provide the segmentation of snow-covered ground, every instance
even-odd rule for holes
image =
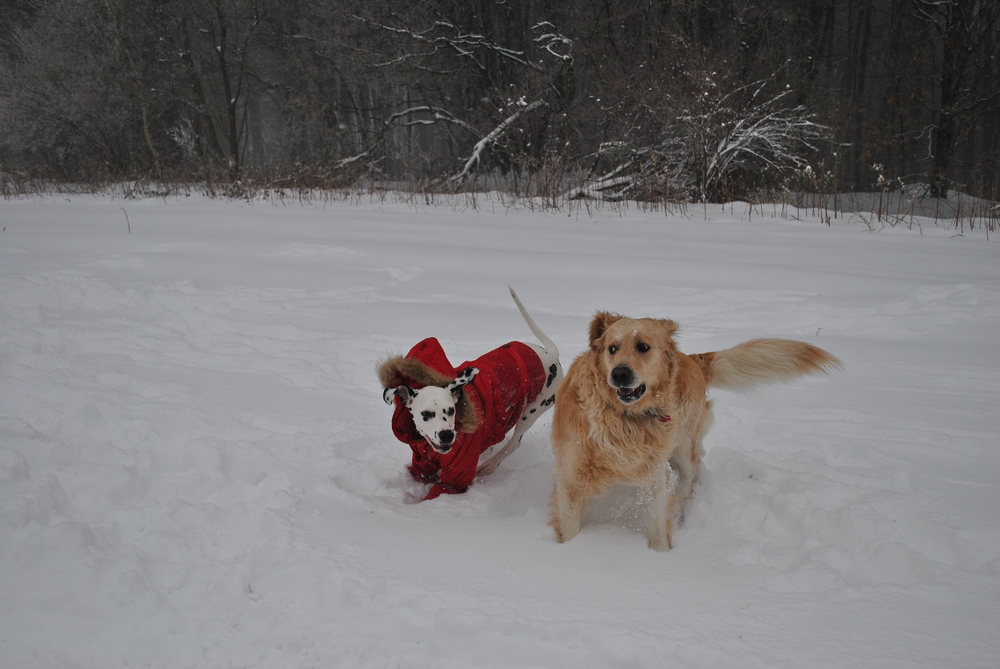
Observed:
[[[692,207],[680,216],[622,208],[545,212],[488,200],[431,206],[416,202],[239,203],[192,198],[135,200],[59,196],[0,202],[0,666],[13,668],[109,667],[997,667],[1000,649],[1000,247],[979,230],[961,236],[926,219],[873,233],[866,223],[840,217],[827,228],[807,211],[793,217],[741,206]],[[716,417],[693,506],[667,554],[646,548],[641,500],[628,490],[609,495],[588,511],[580,536],[560,546],[546,523],[552,464],[546,414],[499,470],[461,495],[407,505],[407,494],[421,490],[405,473],[409,449],[394,439],[374,371],[378,359],[436,335],[456,364],[512,339],[534,341],[506,291],[509,282],[559,348],[566,367],[585,346],[588,321],[597,308],[679,321],[682,351],[721,349],[760,335],[796,338],[820,345],[844,360],[845,372],[745,394],[714,392]]]

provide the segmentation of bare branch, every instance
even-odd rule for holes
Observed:
[[[542,100],[536,100],[523,106],[503,121],[489,133],[477,142],[473,149],[472,154],[466,162],[462,170],[457,174],[448,180],[457,185],[461,185],[471,171],[480,161],[481,155],[487,146],[495,143],[518,118],[547,104]]]
[[[438,20],[427,30],[420,32],[390,26],[380,22],[374,22],[355,15],[355,19],[379,29],[409,38],[413,41],[430,45],[433,49],[428,52],[413,54],[405,54],[397,58],[378,65],[385,66],[398,64],[417,58],[425,58],[446,50],[451,51],[460,57],[469,59],[481,70],[486,71],[486,65],[475,58],[478,51],[491,51],[502,57],[540,72],[542,67],[527,60],[525,52],[503,47],[478,34],[461,32],[453,23],[443,20]],[[558,55],[555,51],[551,51],[554,55]],[[550,45],[555,40],[549,40]]]
[[[403,126],[418,125],[430,125],[440,121],[456,124],[468,130],[473,133],[478,133],[471,125],[464,121],[457,118],[447,110],[429,106],[420,106],[418,107],[411,107],[403,111],[392,114],[386,121],[386,125],[391,125],[402,119],[407,118],[415,114],[428,113],[433,117],[429,119],[422,119],[401,121],[397,124]]]

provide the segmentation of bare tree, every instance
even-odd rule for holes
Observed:
[[[0,0],[0,158],[6,171],[16,166],[65,178],[190,178],[243,183],[250,174],[276,183],[340,186],[366,175],[384,182],[402,180],[442,188],[473,188],[494,177],[516,192],[563,192],[573,183],[584,193],[613,197],[716,199],[738,197],[777,180],[821,146],[842,187],[871,188],[871,163],[885,164],[889,175],[930,181],[934,195],[945,195],[950,184],[991,184],[1000,178],[1000,3],[988,0],[681,0],[639,3],[620,0],[412,0],[325,0],[285,3],[269,0]],[[823,142],[826,125],[837,141]]]
[[[109,23],[108,4],[72,3],[64,6],[46,5],[41,7],[32,24],[17,29],[12,39],[17,55],[7,67],[0,71],[0,126],[8,129],[0,137],[8,153],[36,165],[44,165],[47,173],[73,179],[95,175],[129,175],[146,172],[155,158],[143,136],[144,126],[139,122],[143,101],[135,96],[135,63],[121,47],[119,26]],[[129,73],[123,83],[120,72]]]
[[[931,195],[946,198],[949,189],[952,161],[957,143],[970,131],[970,121],[1000,94],[996,79],[996,46],[1000,32],[1000,5],[989,0],[912,0],[915,16],[926,25],[937,51],[934,76],[933,122],[930,151],[933,164],[931,179]],[[984,89],[982,85],[984,77],[988,77],[991,85]]]
[[[195,149],[201,157],[212,159],[224,165],[229,181],[237,180],[243,171],[248,143],[249,116],[251,108],[262,88],[258,66],[263,54],[263,29],[272,9],[270,0],[210,0],[206,3],[192,0],[174,0],[165,15],[160,39],[165,46],[164,57],[187,86],[174,88],[177,101],[182,104],[195,136]]]
[[[361,21],[394,38],[391,53],[372,63],[374,68],[399,71],[409,75],[406,86],[407,96],[387,120],[387,126],[444,125],[441,137],[456,150],[454,174],[446,181],[454,187],[463,184],[474,171],[483,168],[487,151],[493,149],[494,159],[505,169],[516,165],[521,169],[529,162],[505,139],[513,132],[524,133],[528,117],[539,110],[565,108],[556,79],[573,66],[572,40],[561,33],[549,21],[540,21],[515,34],[524,47],[508,45],[489,34],[469,26],[469,17],[440,17],[422,29],[409,28],[404,18],[393,17],[393,23],[358,17]],[[469,74],[458,87],[454,83],[458,72]],[[538,141],[534,148],[537,154],[544,142]],[[531,144],[530,140],[518,148],[524,151]]]

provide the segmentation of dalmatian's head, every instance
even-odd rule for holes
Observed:
[[[455,427],[456,404],[462,395],[462,387],[472,381],[478,373],[478,368],[470,367],[461,371],[451,383],[444,387],[428,386],[415,390],[406,385],[384,389],[383,398],[387,404],[392,404],[394,397],[399,397],[406,408],[410,411],[417,430],[435,451],[444,454],[451,450],[456,436]]]

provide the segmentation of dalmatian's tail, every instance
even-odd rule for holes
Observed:
[[[551,353],[558,358],[559,354],[558,350],[555,344],[544,334],[531,317],[519,299],[513,288],[508,285],[510,293],[516,304],[523,318],[533,333],[547,351]]]

